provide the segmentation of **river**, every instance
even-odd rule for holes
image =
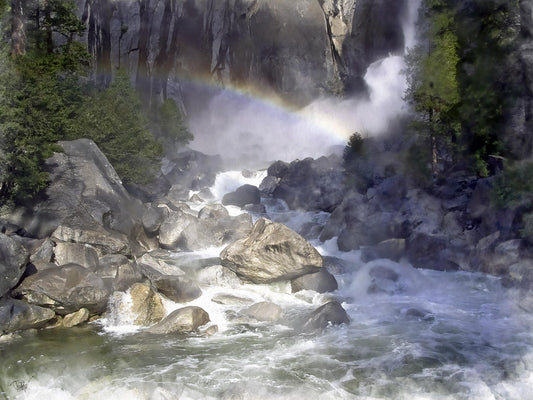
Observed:
[[[275,399],[438,399],[521,400],[531,398],[533,391],[533,317],[518,306],[518,292],[503,287],[499,278],[476,273],[418,270],[405,263],[382,260],[363,263],[358,252],[340,253],[334,239],[326,243],[312,242],[322,254],[340,260],[334,272],[340,287],[335,293],[323,294],[307,291],[291,294],[289,284],[202,287],[203,295],[189,304],[203,307],[219,330],[212,336],[165,336],[149,335],[131,324],[132,319],[127,310],[128,293],[116,294],[106,317],[83,328],[42,330],[24,333],[20,337],[1,342],[0,398],[13,399]],[[346,325],[330,327],[323,332],[305,333],[299,329],[303,317],[331,299],[339,300],[352,320]],[[257,301],[271,301],[282,307],[284,315],[277,323],[258,322],[243,315],[240,311]],[[166,255],[193,277],[203,263],[198,260],[215,258],[221,249],[207,249],[194,253],[170,253]],[[295,228],[306,220],[322,221],[328,216],[323,213],[296,213],[287,211],[282,204],[269,203],[268,208],[273,217]],[[239,174],[228,173],[219,177],[213,191],[218,195],[247,181]],[[377,265],[396,272],[398,280],[376,279],[370,272]],[[168,312],[182,306],[164,300]]]

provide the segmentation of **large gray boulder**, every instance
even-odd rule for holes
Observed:
[[[278,321],[281,317],[283,313],[281,307],[274,303],[270,302],[264,301],[252,305],[245,310],[244,309],[244,314],[257,320],[258,321],[268,321],[273,322]]]
[[[248,236],[233,243],[224,249],[220,254],[221,264],[233,271],[244,281],[255,283],[268,283],[293,279],[305,274],[319,271],[323,264],[322,257],[314,247],[302,237],[284,225],[262,218],[255,223],[251,233]]]
[[[105,310],[110,294],[109,290],[102,279],[88,269],[76,264],[69,264],[63,266],[40,271],[26,278],[14,292],[16,296],[21,296],[27,303],[52,308],[57,314],[64,315],[75,312],[84,307],[88,309],[92,314],[100,314]]]
[[[40,328],[46,325],[48,321],[54,318],[56,314],[52,310],[34,305],[29,304],[23,301],[7,298],[0,300],[0,335],[20,330],[35,328]]]
[[[60,266],[65,264],[76,263],[95,272],[99,264],[98,252],[91,246],[86,244],[58,242],[54,249],[54,255],[56,264]]]
[[[200,326],[207,324],[210,320],[208,313],[200,307],[193,306],[189,306],[174,311],[167,316],[161,321],[147,330],[147,332],[156,334],[187,333],[192,333],[197,331]]]
[[[26,269],[26,265],[29,260],[29,254],[21,244],[10,237],[0,233],[0,297],[2,297],[10,291],[19,281]]]
[[[46,169],[49,173],[50,184],[46,190],[45,200],[35,205],[32,209],[18,215],[17,225],[23,226],[30,235],[40,238],[48,236],[62,224],[64,220],[75,214],[83,215],[89,220],[93,221],[99,226],[128,235],[136,225],[140,224],[139,220],[143,213],[143,207],[141,203],[130,196],[124,187],[119,177],[107,159],[94,142],[88,139],[80,139],[72,141],[66,141],[58,142],[64,152],[55,154],[46,161]]]
[[[171,249],[177,249],[179,245],[182,233],[189,225],[196,222],[197,218],[190,214],[182,211],[173,211],[172,209],[169,213],[167,218],[160,224],[159,231],[159,242],[162,248]]]

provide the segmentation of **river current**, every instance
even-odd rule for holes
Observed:
[[[133,325],[128,310],[128,292],[115,294],[106,317],[83,328],[39,330],[0,342],[0,399],[144,399],[148,400],[179,399],[432,399],[521,400],[533,398],[533,316],[518,307],[519,293],[504,287],[498,278],[476,273],[418,270],[406,263],[378,260],[367,263],[361,261],[359,252],[339,253],[334,239],[326,243],[313,242],[322,255],[339,258],[333,271],[340,288],[332,294],[321,294],[306,290],[292,295],[289,284],[202,287],[203,295],[189,304],[203,307],[219,330],[212,336],[165,336],[149,335]],[[340,301],[350,317],[350,324],[331,327],[320,333],[305,333],[298,329],[304,316],[333,298]],[[324,222],[327,213],[291,213],[280,203],[268,203],[269,216],[296,229],[305,221]],[[167,257],[193,277],[205,263],[201,260],[216,258],[221,249],[207,249],[194,253],[168,253]],[[243,315],[240,311],[258,301],[271,301],[282,307],[284,315],[277,323],[258,322]],[[245,182],[258,183],[260,176],[247,180],[238,172],[220,175],[212,191],[218,197]],[[397,281],[376,281],[369,272],[376,266],[384,267],[397,273]],[[164,300],[167,312],[183,306]]]

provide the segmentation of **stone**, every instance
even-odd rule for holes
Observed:
[[[251,204],[260,204],[261,198],[261,194],[259,190],[256,186],[246,184],[239,187],[234,192],[228,193],[223,196],[222,203],[224,205],[232,205],[237,206],[242,208],[246,205]]]
[[[168,216],[160,226],[159,229],[159,242],[162,248],[170,249],[173,250],[178,248],[182,233],[188,225],[197,221],[197,218],[187,213],[179,211],[171,211]]]
[[[168,216],[169,212],[168,207],[160,206],[156,206],[152,205],[152,206],[146,208],[144,213],[142,217],[142,222],[144,230],[149,234],[155,234],[158,232],[161,225]]]
[[[125,291],[129,288],[134,284],[142,281],[144,277],[135,263],[129,262],[126,264],[122,264],[117,267],[116,274],[113,281],[113,287],[115,291]]]
[[[119,266],[125,265],[130,263],[129,259],[123,255],[119,254],[109,254],[99,258],[98,266],[95,273],[102,278],[115,278]]]
[[[63,327],[68,328],[70,328],[81,324],[88,321],[90,315],[89,311],[86,308],[82,308],[76,312],[70,314],[64,315],[62,323]]]
[[[0,233],[0,298],[7,294],[11,289],[15,287],[23,275],[26,269],[26,266],[29,260],[29,254],[22,245],[7,235]]]
[[[265,301],[253,304],[244,311],[244,314],[257,320],[258,321],[265,321],[274,322],[278,321],[281,317],[283,313],[281,307],[274,303]]]
[[[30,262],[35,263],[36,261],[51,262],[52,258],[54,254],[54,242],[50,238],[46,238],[41,245],[30,257]]]
[[[89,244],[98,250],[100,254],[119,254],[130,255],[131,251],[130,244],[127,236],[119,232],[111,231],[95,224],[88,220],[79,220],[77,216],[64,221],[67,225],[60,225],[51,235],[52,239],[64,242],[69,242],[85,244]],[[84,216],[82,219],[86,219]]]
[[[73,243],[57,242],[54,251],[55,263],[60,266],[66,264],[75,263],[94,271],[98,268],[99,262],[98,253],[92,246],[79,243]]]
[[[338,285],[335,277],[324,268],[323,267],[320,271],[313,273],[303,275],[295,279],[291,280],[291,290],[293,294],[302,290],[312,290],[321,293],[332,292],[338,289]]]
[[[322,257],[314,247],[302,237],[284,225],[262,218],[254,224],[252,231],[248,236],[233,243],[224,249],[220,254],[221,264],[236,273],[242,280],[253,283],[269,283],[277,281],[291,280],[307,273],[316,272],[323,266]]]
[[[186,274],[177,265],[169,263],[164,259],[158,256],[157,252],[152,252],[150,253],[146,253],[141,257],[137,259],[137,263],[139,267],[141,272],[151,280],[154,275],[155,271],[155,276],[162,275],[171,275],[180,276]],[[146,270],[145,266],[151,268]]]
[[[401,257],[403,257],[405,253],[406,245],[406,240],[403,238],[392,238],[386,240],[379,243],[374,246],[366,246],[361,248],[361,257],[362,261],[367,262],[377,259],[384,258],[390,259],[395,261],[399,261]]]
[[[161,276],[151,279],[151,282],[156,291],[171,300],[178,303],[187,303],[201,296],[202,292],[200,288],[195,283],[188,279],[178,276],[166,276]]]
[[[311,313],[304,325],[303,330],[308,332],[315,331],[320,331],[325,329],[330,326],[345,324],[349,324],[350,320],[346,312],[340,303],[336,301],[332,301],[327,303]]]
[[[196,279],[200,286],[217,286],[222,287],[237,288],[242,285],[242,282],[236,274],[232,271],[226,268],[221,265],[214,265],[201,269],[197,274]]]
[[[157,334],[177,334],[197,332],[199,327],[207,324],[210,320],[208,313],[200,307],[192,306],[181,308],[174,311],[167,316],[161,321],[147,330],[147,332]]]
[[[131,311],[135,316],[134,324],[141,326],[148,326],[156,323],[162,320],[165,315],[165,310],[160,297],[147,285],[139,283],[135,283],[130,290],[130,296],[132,301],[131,306]]]
[[[9,298],[4,299],[0,299],[0,335],[13,332],[20,330],[39,328],[43,327],[55,317],[55,313],[50,309],[29,304],[23,301]]]
[[[103,280],[91,271],[77,264],[68,264],[63,266],[44,270],[28,277],[19,285],[14,293],[31,304],[48,307],[54,310],[57,314],[64,315],[77,311],[81,308],[86,308],[93,314],[100,314],[105,310],[110,295],[110,291]]]

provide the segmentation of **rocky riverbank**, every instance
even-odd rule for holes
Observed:
[[[503,277],[505,284],[520,288],[524,295],[523,307],[528,308],[532,277],[533,256],[529,245],[520,235],[521,208],[497,209],[491,203],[491,179],[476,179],[460,172],[428,190],[418,188],[400,174],[381,175],[375,170],[374,179],[365,191],[347,190],[340,156],[272,163],[259,187],[247,185],[225,195],[222,203],[242,207],[243,213],[231,215],[225,206],[215,201],[209,190],[221,165],[219,158],[191,151],[180,154],[166,164],[156,182],[144,187],[124,187],[110,164],[91,140],[61,142],[64,152],[55,154],[47,163],[52,181],[45,196],[31,208],[21,208],[4,217],[1,234],[0,333],[7,334],[24,329],[61,326],[72,327],[101,317],[114,300],[115,293],[130,290],[137,325],[150,326],[151,333],[215,332],[217,327],[209,324],[209,315],[201,309],[185,306],[165,317],[162,299],[185,304],[201,296],[202,288],[216,282],[229,286],[290,281],[294,292],[305,289],[324,292],[337,290],[337,282],[330,272],[341,267],[332,260],[325,261],[307,240],[326,242],[335,238],[341,251],[360,250],[363,262],[382,259],[404,260],[416,267],[449,271],[478,271]],[[271,221],[263,204],[273,199],[283,200],[289,209],[330,213],[325,223],[307,222],[295,232],[282,224]],[[165,251],[194,251],[210,247],[225,248],[218,258],[201,261],[191,277]],[[302,327],[321,329],[331,323],[344,323],[347,319],[340,304],[334,302],[303,319]],[[267,302],[251,306],[247,313],[258,320],[273,321],[280,317],[279,306]],[[377,265],[370,273],[377,281],[394,282],[393,271]]]

